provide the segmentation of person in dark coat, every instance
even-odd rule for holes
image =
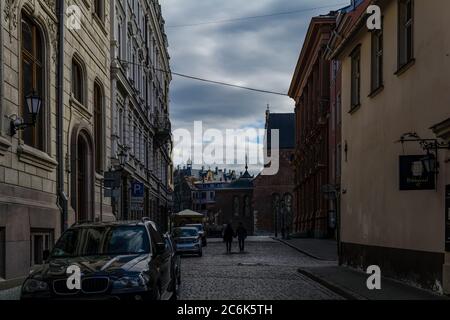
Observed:
[[[231,225],[232,224],[228,224],[225,229],[224,232],[223,239],[226,244],[227,252],[227,253],[231,253],[231,247],[234,235],[234,231]]]
[[[238,238],[240,252],[244,252],[245,238],[246,240],[247,235],[247,231],[243,225],[241,221],[236,231],[236,235]]]

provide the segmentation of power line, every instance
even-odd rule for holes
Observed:
[[[339,3],[335,4],[311,8],[307,8],[295,10],[268,14],[254,16],[250,16],[228,19],[208,21],[196,23],[189,24],[169,25],[165,28],[177,28],[192,27],[206,25],[215,24],[230,23],[247,20],[263,18],[278,16],[283,15],[287,15],[296,14],[309,11],[334,7],[347,5],[347,3]]]
[[[279,92],[268,90],[255,88],[244,86],[234,84],[220,81],[212,80],[195,76],[174,72],[170,70],[161,69],[152,67],[153,70],[158,71],[188,79],[193,80],[204,82],[212,84],[230,87],[245,90],[262,93],[283,96],[288,96],[288,94],[286,93]],[[147,65],[131,62],[123,60],[118,60],[122,63],[135,65],[143,67],[148,67]]]

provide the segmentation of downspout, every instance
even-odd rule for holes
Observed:
[[[65,20],[65,7],[64,0],[58,0],[58,42],[57,89],[57,160],[58,164],[57,181],[58,204],[61,211],[61,234],[68,228],[68,197],[64,190],[64,155],[63,151],[64,147],[63,133],[64,117],[64,42]]]
[[[4,93],[4,86],[3,82],[4,76],[4,66],[3,49],[4,45],[3,36],[3,28],[1,28],[0,37],[0,136],[3,135],[3,126],[4,118],[3,120],[4,106],[4,99],[3,101]],[[3,1],[0,1],[0,22],[3,21]]]

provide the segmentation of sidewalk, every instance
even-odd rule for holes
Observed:
[[[318,260],[331,261],[338,261],[337,248],[337,243],[335,240],[323,239],[296,238],[285,240],[278,238],[274,238],[277,240],[309,256]]]
[[[348,299],[355,300],[448,300],[448,297],[439,295],[432,292],[413,287],[398,281],[382,277],[381,280],[381,290],[369,290],[366,285],[367,280],[369,275],[363,272],[352,269],[348,267],[341,267],[337,266],[323,266],[303,268],[297,269],[300,273],[318,282],[329,289],[343,296]]]
[[[312,267],[302,267],[298,269],[298,272],[308,277],[340,295],[348,299],[367,300],[448,300],[449,297],[439,295],[435,293],[410,286],[402,282],[382,277],[381,282],[381,290],[369,290],[366,285],[369,275],[363,272],[344,266],[339,267],[337,263],[338,258],[336,241],[332,240],[312,239],[295,239],[285,240],[274,238],[277,240],[309,256],[322,261],[335,261],[336,264],[319,265]]]

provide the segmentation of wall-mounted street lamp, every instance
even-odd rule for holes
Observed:
[[[18,130],[23,130],[26,128],[35,126],[41,107],[42,103],[42,99],[37,93],[33,91],[33,92],[25,97],[26,102],[28,110],[32,117],[32,122],[29,123],[25,123],[23,118],[17,116],[16,114],[11,117],[10,128],[10,136],[14,136]]]
[[[126,162],[128,158],[128,147],[123,148],[125,149],[121,149],[121,151],[117,154],[119,162],[120,167],[123,168],[125,167]]]

